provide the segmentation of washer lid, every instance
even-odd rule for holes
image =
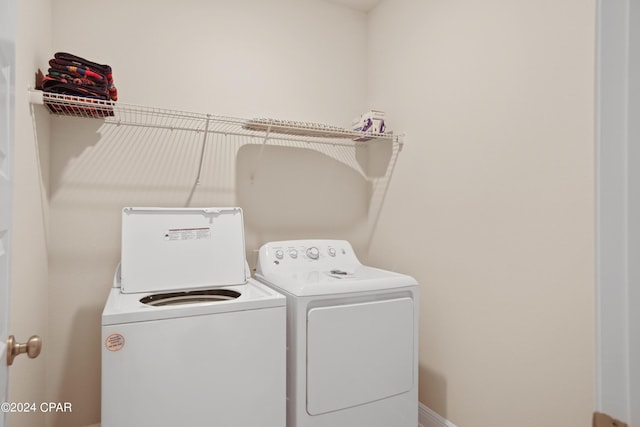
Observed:
[[[207,288],[240,284],[247,282],[242,210],[238,208],[128,208],[123,209],[122,224],[121,289],[123,293],[134,293],[171,290]]]

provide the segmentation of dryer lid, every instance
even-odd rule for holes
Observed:
[[[122,293],[132,293],[217,287],[246,283],[247,279],[242,209],[238,208],[139,208],[129,207],[122,210],[122,226],[121,287]]]

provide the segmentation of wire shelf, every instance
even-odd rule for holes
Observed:
[[[45,92],[30,89],[30,102],[34,104],[45,105],[51,113],[57,115],[100,119],[109,124],[137,126],[243,136],[268,140],[279,140],[338,145],[359,145],[371,140],[388,140],[402,145],[401,137],[390,133],[380,134],[364,133],[322,124],[271,119],[269,118],[247,119],[137,105]]]

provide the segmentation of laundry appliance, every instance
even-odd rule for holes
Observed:
[[[241,208],[124,208],[122,215],[122,256],[102,316],[102,427],[249,426],[284,427],[286,420],[286,358],[286,300],[278,292],[250,278],[245,252],[242,212]]]
[[[410,276],[362,265],[349,242],[342,240],[294,240],[267,243],[259,249],[256,278],[287,297],[287,427],[348,427],[356,426],[379,427],[416,427],[418,423],[418,325],[419,307],[417,282]]]

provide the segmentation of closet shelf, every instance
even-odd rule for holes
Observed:
[[[360,145],[372,140],[386,140],[402,146],[402,139],[401,135],[363,133],[337,127],[314,123],[269,119],[246,119],[144,106],[45,92],[38,90],[29,90],[31,104],[45,105],[52,114],[58,115],[101,119],[110,124],[136,126],[212,133],[259,138],[265,140],[280,140],[337,145]]]

